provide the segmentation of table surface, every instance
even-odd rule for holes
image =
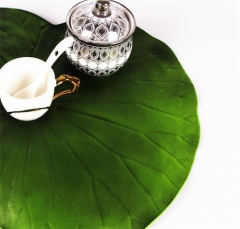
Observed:
[[[162,215],[155,220],[147,229],[161,228],[166,229],[174,229],[191,228],[196,229],[229,228],[233,229],[240,228],[240,168],[239,164],[240,160],[240,67],[240,1],[221,1],[151,0],[119,0],[119,2],[131,9],[136,18],[137,26],[166,43],[174,52],[196,88],[199,102],[198,110],[201,126],[201,136],[200,143],[191,172],[184,186],[173,202]],[[0,7],[6,7],[23,9],[38,15],[54,24],[63,23],[70,8],[81,0],[30,0],[0,0]]]

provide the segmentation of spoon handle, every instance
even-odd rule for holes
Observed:
[[[33,82],[36,92],[34,93],[34,97],[37,94],[38,88],[42,81],[45,80],[46,80],[44,76],[48,73],[54,63],[59,57],[67,48],[71,46],[74,41],[74,38],[72,37],[69,37],[65,38],[57,44],[49,56],[45,63],[46,63],[45,67],[41,70],[36,78],[37,79]]]
[[[46,61],[46,63],[50,68],[56,60],[67,48],[71,46],[74,41],[74,39],[71,35],[70,37],[68,37],[64,39],[60,42],[57,45],[53,50]]]
[[[57,45],[53,50],[45,63],[44,67],[42,67],[36,76],[35,80],[29,85],[24,88],[23,88],[14,94],[13,97],[21,98],[24,99],[28,98],[32,98],[36,96],[40,86],[44,79],[46,82],[46,76],[48,72],[53,64],[64,51],[70,46],[71,46],[74,41],[74,38],[72,37],[67,37],[57,44]]]

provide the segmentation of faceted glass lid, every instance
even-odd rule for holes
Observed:
[[[72,8],[69,12],[67,18],[67,24],[69,32],[75,37],[80,40],[87,43],[98,45],[111,45],[115,44],[120,43],[125,40],[132,35],[135,30],[136,24],[135,19],[133,15],[127,8],[120,4],[114,1],[97,0],[87,0],[79,3]]]

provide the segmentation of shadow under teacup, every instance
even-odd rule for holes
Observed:
[[[61,95],[71,93],[77,90],[80,84],[80,80],[78,78],[66,75],[62,75],[56,79],[54,72],[51,68],[46,76],[43,77],[39,83],[39,87],[36,94],[34,98],[27,99],[23,99],[17,98],[13,96],[16,92],[24,88],[33,82],[38,74],[37,73],[43,68],[46,63],[39,59],[31,57],[22,57],[10,61],[3,66],[0,71],[0,95],[1,101],[6,111],[13,117],[20,120],[25,121],[29,121],[34,120],[40,117],[47,112],[53,100],[54,99]],[[70,81],[73,85],[73,89],[60,92],[54,96],[55,87],[66,81]]]

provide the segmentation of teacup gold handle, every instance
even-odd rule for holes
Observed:
[[[80,84],[80,80],[76,77],[71,76],[64,74],[60,75],[56,80],[57,86],[61,84],[66,81],[68,81],[72,83],[73,84],[73,88],[71,89],[65,90],[56,94],[55,96],[54,94],[53,100],[62,95],[72,93],[74,92],[78,89]]]

